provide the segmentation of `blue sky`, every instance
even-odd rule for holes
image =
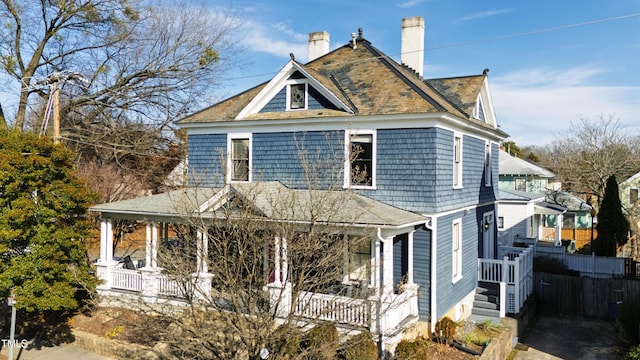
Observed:
[[[569,130],[572,121],[576,122],[579,115],[594,119],[601,115],[615,115],[625,127],[638,131],[640,125],[640,0],[560,0],[513,1],[507,0],[418,0],[372,1],[325,0],[321,1],[235,1],[232,8],[242,14],[242,44],[245,50],[240,56],[249,65],[227,74],[226,86],[214,93],[216,99],[224,98],[270,79],[284,66],[292,51],[298,60],[306,62],[308,32],[329,31],[332,49],[344,45],[359,27],[363,28],[365,38],[382,51],[396,60],[400,59],[400,38],[402,17],[424,16],[426,24],[425,47],[425,78],[434,78],[480,74],[485,67],[490,69],[489,78],[499,125],[518,145],[545,145]]]

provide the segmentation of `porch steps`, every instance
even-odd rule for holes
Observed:
[[[499,284],[484,282],[479,282],[476,291],[474,299],[472,311],[469,319],[478,322],[483,322],[490,320],[498,324],[500,320],[499,302],[500,300],[499,288]]]

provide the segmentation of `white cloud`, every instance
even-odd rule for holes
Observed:
[[[408,8],[413,7],[420,4],[421,3],[422,3],[426,0],[409,0],[402,3],[398,4],[398,7],[404,8]]]
[[[463,22],[471,20],[479,19],[511,12],[514,9],[493,9],[495,10],[491,10],[480,12],[474,13],[470,15],[458,18],[453,21],[455,23]]]
[[[603,114],[607,116],[613,114],[629,127],[637,121],[637,115],[640,111],[640,100],[637,96],[640,91],[639,86],[607,86],[594,84],[593,76],[604,73],[604,69],[581,67],[564,70],[534,69],[521,70],[491,79],[491,88],[497,117],[502,130],[511,135],[511,139],[520,145],[543,145],[547,144],[570,129],[571,122],[575,122],[580,115],[590,118]]]
[[[247,32],[243,40],[243,44],[248,50],[253,51],[263,52],[283,58],[288,58],[290,53],[294,53],[298,61],[305,62],[308,57],[308,45],[306,41],[307,35],[295,32],[287,24],[279,23],[268,26],[251,21],[247,21],[245,27]]]

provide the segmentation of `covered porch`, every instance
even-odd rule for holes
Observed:
[[[291,190],[278,183],[233,184],[222,189],[185,189],[158,195],[94,206],[92,210],[101,214],[100,257],[96,263],[97,275],[102,282],[97,289],[103,304],[126,306],[135,300],[149,305],[168,304],[178,306],[190,304],[213,304],[221,310],[235,311],[240,305],[225,292],[224,275],[218,266],[221,256],[218,246],[221,234],[219,224],[229,225],[237,204],[230,206],[232,199],[241,199],[242,204],[251,208],[251,223],[267,228],[264,244],[259,246],[262,258],[252,267],[264,281],[258,286],[249,286],[251,290],[264,294],[266,307],[280,320],[292,317],[304,322],[329,321],[348,328],[367,328],[374,334],[390,338],[418,319],[418,287],[413,278],[413,231],[427,220],[423,216],[395,208],[359,195],[343,192]],[[114,222],[118,219],[127,219],[144,224],[146,237],[144,260],[135,262],[113,258]],[[338,262],[320,264],[306,274],[300,274],[300,243],[310,239],[309,228],[319,232],[337,246],[324,249]],[[184,241],[174,235],[181,231],[194,235],[192,245],[179,249],[189,264],[188,273],[178,276],[172,269],[175,265],[162,254]],[[310,219],[308,214],[318,206],[309,206],[315,194],[334,204],[325,213]],[[315,283],[312,279],[313,270],[332,279]],[[408,253],[401,256],[394,252],[399,242]],[[295,224],[295,234],[284,229],[281,224]],[[322,272],[323,266],[339,264],[338,269]],[[260,311],[248,306],[247,312]],[[287,209],[280,207],[279,203],[287,204]],[[317,261],[326,261],[321,255]]]

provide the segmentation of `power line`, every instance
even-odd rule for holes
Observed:
[[[488,42],[513,38],[517,37],[533,35],[541,33],[549,32],[585,26],[601,23],[626,19],[640,16],[640,13],[637,13],[615,17],[595,20],[579,23],[548,28],[541,29],[518,33],[482,39],[475,40],[456,43],[425,49],[425,51],[429,51],[442,49]]]
[[[640,17],[640,13],[635,13],[626,15],[594,20],[566,25],[540,29],[529,31],[480,39],[453,43],[435,47],[425,48],[424,51],[434,51],[438,50],[471,45],[526,36],[549,32],[557,31],[602,23],[628,19],[636,17]],[[267,76],[271,76],[279,72],[272,72],[270,73],[266,73],[233,77],[226,80],[237,80],[262,77]],[[362,60],[363,59],[345,62],[343,64],[350,64],[365,61],[369,61],[381,58],[381,56],[377,56]],[[400,56],[404,53],[396,53],[389,56]]]

